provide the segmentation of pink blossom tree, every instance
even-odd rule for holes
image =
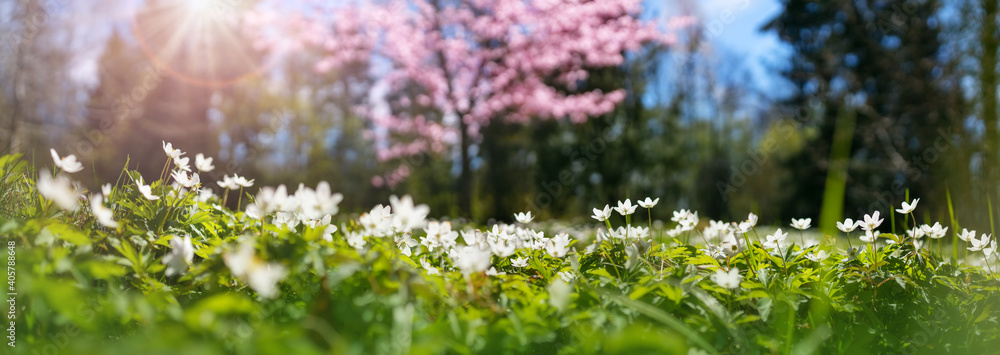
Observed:
[[[525,124],[533,120],[568,119],[578,123],[612,111],[627,96],[623,90],[605,92],[583,88],[589,70],[622,65],[627,52],[638,50],[647,43],[670,44],[672,39],[654,23],[640,20],[641,0],[389,0],[355,5],[330,11],[331,18],[295,18],[291,23],[299,43],[320,50],[325,56],[314,66],[319,72],[337,71],[359,62],[371,62],[372,74],[377,80],[366,103],[355,109],[373,123],[372,135],[379,150],[377,159],[400,163],[386,178],[376,177],[373,183],[393,186],[410,173],[407,158],[428,153],[442,153],[455,148],[460,152],[459,209],[470,212],[471,190],[470,146],[481,139],[480,129],[496,120]]]

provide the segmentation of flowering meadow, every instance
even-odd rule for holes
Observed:
[[[9,338],[14,354],[161,353],[389,353],[677,353],[681,354],[756,353],[991,353],[1000,346],[998,256],[992,235],[939,223],[915,225],[919,200],[837,223],[843,234],[818,236],[807,219],[793,219],[788,226],[761,226],[753,212],[744,221],[702,221],[695,211],[677,210],[669,223],[649,221],[650,209],[671,207],[657,198],[627,199],[594,209],[589,223],[573,225],[535,220],[531,211],[516,214],[516,223],[479,226],[427,219],[429,208],[408,196],[396,197],[357,216],[339,212],[342,195],[330,190],[330,185],[261,187],[241,176],[227,176],[221,181],[202,181],[199,174],[213,170],[212,158],[198,153],[193,159],[165,142],[162,176],[145,176],[123,168],[119,179],[87,192],[77,181],[86,179],[86,170],[76,158],[51,151],[53,163],[28,164],[19,154],[0,157],[0,231],[5,237],[8,258]],[[906,233],[890,234],[882,224],[890,214],[912,221]],[[237,203],[218,198],[214,192],[240,191]]]

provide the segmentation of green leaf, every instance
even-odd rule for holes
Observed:
[[[603,289],[596,289],[595,287],[594,291],[626,307],[631,308],[651,318],[664,324],[685,336],[704,350],[712,354],[720,354],[715,348],[697,332],[688,327],[684,322],[664,311],[649,304],[622,296]]]
[[[678,304],[683,300],[685,295],[684,291],[680,288],[672,285],[661,285],[658,289],[658,294],[665,297],[670,300],[676,304]]]
[[[756,307],[761,318],[765,322],[767,322],[768,317],[770,313],[773,303],[773,299],[769,298],[760,298],[757,303],[757,307]]]
[[[93,260],[84,264],[88,271],[96,278],[108,280],[115,279],[124,275],[128,272],[126,268],[116,263],[100,260]]]
[[[114,248],[118,251],[128,260],[134,271],[138,274],[142,274],[144,269],[144,265],[139,255],[132,246],[130,241],[126,240],[127,241],[122,242],[116,239],[111,239]]]
[[[214,217],[210,211],[206,210],[202,210],[192,215],[182,223],[185,225],[191,225],[198,224],[206,222],[211,221]]]
[[[57,238],[64,240],[72,244],[79,246],[85,245],[90,243],[90,240],[87,235],[80,231],[75,227],[61,223],[53,223],[44,229]]]
[[[252,312],[256,309],[253,300],[241,294],[227,293],[223,294],[217,294],[201,300],[190,309],[192,311],[201,311],[206,310],[211,311],[217,314],[246,314]]]
[[[640,298],[650,292],[654,290],[654,288],[648,286],[642,285],[636,287],[634,291],[630,294],[629,298],[635,300]]]

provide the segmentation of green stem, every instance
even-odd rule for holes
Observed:
[[[606,226],[608,229],[608,237],[612,252],[615,246],[614,238],[612,234],[610,222],[610,218],[606,218],[604,221]],[[615,272],[619,279],[621,279],[621,275],[618,269],[617,265],[611,257],[614,254],[610,254],[604,255],[614,267]]]
[[[873,265],[875,269],[876,273],[877,272],[878,262],[878,256],[877,247],[874,240],[871,243],[872,247],[873,259]]]
[[[755,277],[757,276],[756,267],[756,258],[755,254],[752,250],[753,246],[748,237],[748,233],[743,233],[746,244],[744,252],[748,267]]]
[[[241,210],[241,204],[243,187],[241,186],[239,194],[238,204],[236,209],[237,211]]]
[[[652,222],[651,217],[651,209],[647,207],[648,224],[650,236],[650,239],[652,239],[653,233],[651,222]],[[650,248],[651,250],[652,243],[650,243]],[[660,243],[662,243],[662,239],[661,237]]]
[[[792,341],[793,333],[795,325],[795,316],[794,309],[791,304],[789,304],[788,315],[786,319],[785,349],[785,354],[791,353]]]
[[[775,245],[779,252],[782,261],[782,265],[784,272],[785,276],[789,275],[788,274],[787,265],[787,261],[785,260],[785,256],[780,247],[780,241],[776,241]]]

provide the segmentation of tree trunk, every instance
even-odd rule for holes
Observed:
[[[998,10],[998,4],[996,0],[981,0],[983,15],[980,25],[980,42],[982,46],[982,55],[980,59],[980,85],[982,89],[982,118],[986,129],[985,161],[983,165],[987,178],[987,186],[994,186],[1000,181],[1000,177],[998,173],[998,155],[997,151],[1000,140],[997,127],[998,123],[997,100],[997,52],[1000,45],[997,32]],[[996,191],[994,187],[990,192],[990,196],[996,196]]]
[[[472,181],[469,151],[471,143],[466,124],[461,116],[459,116],[460,143],[461,153],[461,171],[458,184],[459,185],[458,198],[459,216],[473,217],[471,208],[472,188]]]
[[[520,146],[516,141],[517,137],[517,127],[496,119],[482,130],[483,138],[478,155],[484,162],[481,172],[480,190],[484,192],[489,191],[491,195],[492,205],[491,210],[481,209],[480,214],[484,219],[491,218],[507,222],[511,221],[515,211],[512,203],[516,198],[516,191],[524,191],[525,187],[522,185],[525,179],[526,169],[512,161],[512,157]],[[541,211],[533,211],[537,214]]]

